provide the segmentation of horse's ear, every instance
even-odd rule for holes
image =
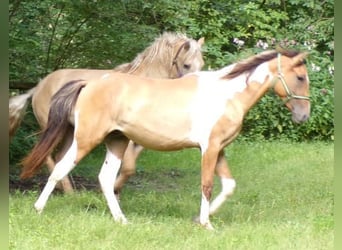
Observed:
[[[202,36],[197,42],[200,47],[202,47],[203,43],[204,45],[205,40],[204,36],[203,38]]]
[[[294,67],[304,64],[305,64],[305,59],[308,55],[308,53],[307,52],[303,52],[292,58],[292,62],[291,66]]]

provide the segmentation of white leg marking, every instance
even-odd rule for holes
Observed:
[[[42,192],[35,204],[34,206],[38,213],[41,213],[43,210],[50,195],[54,189],[58,181],[62,179],[75,167],[75,163],[77,151],[77,141],[74,139],[72,144],[62,159],[58,162],[50,175],[49,179]]]
[[[233,192],[236,186],[236,183],[234,179],[228,178],[221,178],[222,190],[220,193],[213,201],[210,205],[210,209],[209,211],[210,215],[214,214],[218,209],[226,200]]]
[[[206,228],[210,230],[212,230],[214,229],[210,222],[209,217],[209,202],[203,192],[202,193],[202,198],[201,203],[200,216],[199,220],[200,224],[204,226]]]
[[[105,160],[102,166],[99,176],[98,176],[101,187],[108,204],[109,208],[114,219],[116,221],[126,224],[127,220],[121,210],[118,202],[114,194],[113,188],[117,174],[121,164],[121,160],[119,159],[107,149],[106,156]]]

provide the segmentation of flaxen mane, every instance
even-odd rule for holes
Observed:
[[[179,33],[174,33],[164,32],[162,35],[155,39],[155,41],[147,48],[142,52],[136,56],[136,57],[132,62],[124,64],[118,66],[113,70],[119,72],[132,74],[143,63],[148,64],[155,60],[156,56],[160,55],[163,57],[159,59],[161,64],[166,62],[171,64],[177,52],[170,49],[175,44],[179,43],[180,47],[184,43],[191,40],[186,35]],[[188,52],[190,57],[197,52],[196,47],[191,46]],[[166,52],[160,53],[160,51],[167,51]]]
[[[280,53],[285,56],[289,57],[293,57],[299,54],[299,52],[297,51],[278,49],[279,50],[274,50],[266,51],[255,56],[249,58],[241,62],[237,63],[233,69],[226,75],[222,78],[225,79],[231,79],[236,77],[242,74],[243,73],[247,72],[251,73],[257,66],[265,62],[275,58],[277,57],[278,53]]]

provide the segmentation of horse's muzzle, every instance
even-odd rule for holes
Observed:
[[[305,113],[304,114],[300,113],[294,113],[293,111],[292,116],[292,120],[293,122],[298,124],[301,123],[305,122],[309,119],[310,115]]]

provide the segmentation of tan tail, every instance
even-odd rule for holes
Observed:
[[[70,125],[69,119],[81,89],[85,86],[85,82],[81,80],[76,80],[70,82],[65,85],[52,97],[51,102],[51,106],[49,112],[48,121],[46,129],[43,131],[39,140],[30,153],[22,161],[23,168],[20,177],[24,179],[27,178],[32,177],[36,172],[44,163],[47,157],[62,139]]]
[[[28,104],[29,101],[36,89],[36,87],[34,87],[27,92],[23,94],[11,97],[9,100],[9,137],[12,138],[12,137],[15,133],[17,129],[20,125],[23,118],[25,114]]]

